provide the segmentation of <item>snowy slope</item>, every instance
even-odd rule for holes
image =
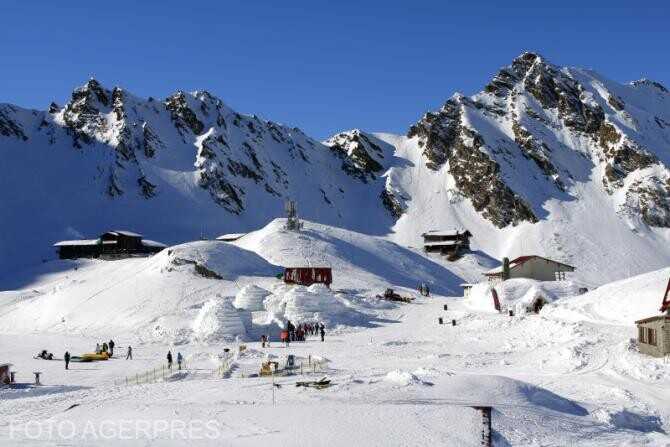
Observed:
[[[553,317],[575,320],[583,320],[626,325],[633,325],[634,321],[660,314],[659,310],[661,305],[663,295],[670,279],[670,267],[625,279],[604,285],[583,295],[564,300],[553,307],[548,308],[546,312]]]
[[[372,134],[357,130],[339,133],[321,144],[295,128],[237,113],[207,91],[178,92],[163,100],[139,98],[118,87],[109,89],[92,80],[75,90],[65,106],[52,104],[47,112],[0,104],[0,273],[0,288],[12,287],[15,270],[55,256],[51,244],[59,239],[91,238],[110,228],[127,228],[168,244],[229,232],[249,232],[280,216],[285,199],[297,200],[299,213],[313,221],[366,234],[385,236],[403,246],[419,248],[423,231],[463,225],[474,234],[473,245],[480,259],[539,254],[577,266],[576,279],[595,285],[670,265],[670,94],[664,86],[644,79],[624,86],[588,70],[555,66],[535,53],[524,53],[499,72],[483,91],[469,98],[456,93],[439,111],[428,113],[408,129],[408,136]],[[455,274],[470,281],[460,266],[454,266]]]
[[[21,267],[54,257],[53,243],[59,240],[94,237],[112,228],[132,229],[152,239],[171,244],[229,232],[245,232],[259,227],[283,213],[284,201],[289,198],[298,201],[300,214],[315,220],[378,234],[387,232],[394,219],[379,197],[384,186],[374,173],[349,163],[347,154],[328,147],[304,135],[301,131],[253,116],[240,115],[206,92],[176,93],[163,101],[139,98],[119,88],[107,89],[93,79],[74,91],[69,102],[63,108],[54,104],[46,113],[0,104],[0,223],[0,271],[6,272],[8,266]]]
[[[277,300],[300,308],[286,311],[291,315],[318,312],[313,305],[305,305],[305,301],[332,300],[334,312],[322,308],[324,321],[332,313],[350,312],[353,316],[346,318],[332,317],[334,322],[353,325],[366,324],[377,317],[357,314],[371,306],[369,300],[389,287],[415,289],[420,282],[429,283],[435,293],[457,294],[462,279],[439,264],[385,239],[306,221],[303,233],[284,231],[285,220],[277,219],[262,229],[248,234],[235,243],[215,241],[199,241],[173,246],[149,258],[111,261],[86,260],[74,261],[53,261],[43,265],[41,275],[32,270],[27,276],[41,278],[31,283],[30,288],[0,294],[0,331],[15,333],[30,331],[84,334],[130,332],[148,340],[164,340],[184,342],[194,339],[209,340],[226,332],[215,325],[220,318],[228,321],[234,295],[255,285],[275,292]],[[331,266],[334,273],[333,289],[343,291],[343,298],[310,291],[298,292],[283,288],[276,275],[283,272],[282,266]]]
[[[400,286],[413,290],[422,282],[430,284],[436,293],[453,295],[460,291],[459,285],[464,279],[451,271],[458,271],[460,264],[455,264],[450,270],[425,257],[422,253],[405,248],[380,237],[375,237],[343,229],[305,221],[303,230],[299,233],[283,230],[285,219],[276,219],[261,230],[249,234],[234,243],[239,246],[258,253],[271,263],[289,266],[331,267],[333,271],[333,288],[342,289],[354,288],[368,290],[373,294],[382,293],[388,285]],[[477,275],[484,271],[485,267],[479,267],[479,271],[470,271],[469,275]]]

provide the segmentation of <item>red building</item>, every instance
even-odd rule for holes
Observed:
[[[308,286],[317,283],[325,284],[326,286],[330,287],[332,280],[332,269],[329,267],[287,267],[284,271],[284,282],[288,284],[296,284]]]

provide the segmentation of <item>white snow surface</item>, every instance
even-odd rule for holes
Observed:
[[[0,361],[14,364],[20,388],[0,388],[0,413],[11,417],[0,424],[0,440],[23,445],[118,445],[118,439],[91,439],[103,420],[107,429],[119,430],[123,421],[209,422],[219,428],[212,438],[191,439],[161,431],[148,435],[131,427],[128,445],[222,445],[292,444],[298,441],[311,445],[479,445],[481,416],[472,406],[493,406],[493,445],[664,445],[670,442],[670,375],[663,360],[644,356],[636,350],[634,319],[656,314],[670,272],[667,268],[609,284],[579,296],[568,296],[576,282],[539,283],[531,280],[508,280],[510,303],[541,292],[552,298],[539,314],[500,315],[449,293],[464,279],[444,267],[441,261],[376,237],[307,222],[303,233],[285,232],[279,220],[233,244],[201,241],[172,248],[147,259],[54,261],[24,274],[34,279],[27,288],[0,293]],[[302,263],[334,266],[334,286],[287,286],[275,277],[279,265]],[[77,356],[110,337],[117,341],[116,356],[107,362],[72,363],[66,372],[61,361],[36,360],[32,356],[41,349],[53,351],[58,360],[66,349]],[[327,322],[325,343],[315,336],[285,348],[277,339],[287,317],[296,323],[312,320]],[[257,287],[273,292],[263,301],[269,310],[251,311],[233,308],[233,295]],[[295,355],[298,376],[278,376],[274,378],[255,377],[263,359],[271,358],[284,365],[289,354]],[[36,420],[64,424],[78,435],[72,438],[23,430]],[[477,277],[488,268],[480,257],[459,260],[452,269]],[[373,298],[387,286],[416,299],[410,304],[390,303]],[[161,373],[167,349],[185,356],[185,370]],[[323,390],[295,387],[296,380],[317,380],[326,376],[333,385]],[[413,292],[416,278],[431,281],[433,293],[428,299]],[[229,370],[221,374],[221,350],[228,347]],[[31,387],[32,371],[42,371],[43,387]],[[197,274],[196,263],[225,279]],[[260,348],[259,334],[270,335],[270,347]],[[122,360],[128,344],[134,347],[134,360]],[[437,317],[456,320],[456,326],[437,324]],[[133,381],[155,375],[159,378],[136,386]],[[405,262],[402,271],[391,261]]]
[[[238,310],[232,304],[231,300],[226,298],[216,297],[204,303],[193,323],[193,330],[195,340],[204,342],[215,343],[244,339],[247,337],[246,328]]]
[[[502,311],[512,310],[518,313],[525,312],[526,308],[532,305],[540,298],[545,303],[551,303],[563,298],[577,295],[580,287],[572,281],[540,281],[524,278],[514,278],[494,285],[484,282],[475,284],[472,288],[466,302],[470,308],[483,311],[496,312],[493,299],[492,290],[496,290]]]
[[[236,308],[251,311],[260,311],[265,310],[263,303],[266,297],[271,294],[271,292],[254,284],[250,284],[243,287],[236,295],[233,304]]]

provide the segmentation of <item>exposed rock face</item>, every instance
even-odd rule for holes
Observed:
[[[544,200],[569,193],[569,187],[575,180],[575,165],[566,161],[579,153],[583,166],[576,170],[590,169],[588,160],[597,165],[602,165],[602,183],[606,192],[612,194],[624,187],[627,199],[619,205],[623,214],[640,216],[645,223],[654,226],[668,226],[664,211],[668,206],[666,183],[668,168],[644,141],[658,141],[667,147],[670,137],[667,133],[655,140],[641,137],[634,124],[645,119],[664,131],[670,114],[670,95],[665,87],[653,81],[635,81],[631,88],[643,89],[665,105],[667,109],[652,116],[637,115],[641,108],[633,104],[631,109],[622,89],[609,90],[610,83],[591,72],[554,66],[535,53],[526,52],[515,59],[511,65],[501,69],[481,93],[470,97],[455,95],[437,112],[430,112],[409,129],[408,137],[417,137],[428,167],[437,171],[442,169],[453,178],[458,189],[483,216],[499,227],[538,220],[538,212]],[[539,176],[554,187],[544,186],[539,192],[530,187],[528,180]],[[656,165],[643,179],[629,181],[629,177]],[[519,155],[533,163],[534,168],[519,161]]]
[[[382,164],[384,156],[384,152],[380,146],[373,141],[374,138],[357,129],[351,131],[338,134],[323,143],[330,148],[333,152],[342,159],[342,169],[350,175],[358,177],[362,182],[367,182],[369,178],[375,180],[375,174],[379,173],[383,168]]]
[[[28,138],[23,131],[22,126],[18,123],[14,121],[12,117],[13,113],[12,107],[8,105],[0,105],[0,135],[9,136],[19,138],[23,140],[27,140]]]
[[[471,201],[474,208],[497,226],[501,228],[511,224],[515,225],[523,221],[536,222],[537,218],[526,202],[506,185],[501,176],[499,164],[481,150],[485,143],[481,135],[464,125],[462,121],[462,108],[475,106],[469,99],[458,96],[448,101],[438,113],[427,113],[421,121],[410,128],[408,136],[419,138],[419,145],[424,148],[423,154],[428,159],[427,166],[437,170],[448,161],[448,171],[453,177],[460,192]]]

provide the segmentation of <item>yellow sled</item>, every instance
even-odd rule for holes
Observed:
[[[109,355],[105,352],[103,352],[99,354],[93,353],[86,353],[81,356],[82,361],[90,361],[109,360]]]

